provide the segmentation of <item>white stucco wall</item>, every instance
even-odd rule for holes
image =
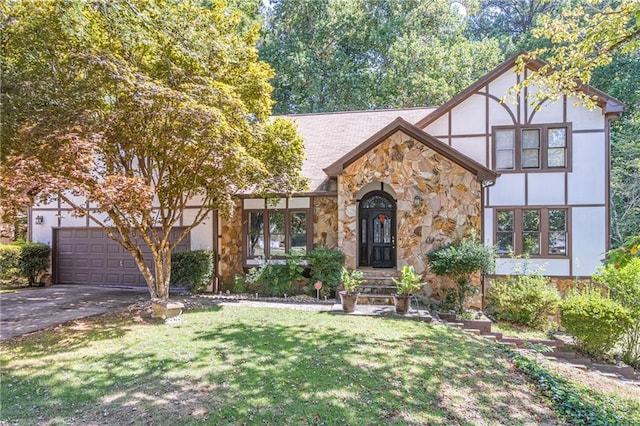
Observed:
[[[605,204],[606,192],[605,186],[606,180],[606,145],[604,139],[604,134],[600,133],[573,134],[572,165],[572,172],[568,174],[568,203],[576,205],[585,204]]]

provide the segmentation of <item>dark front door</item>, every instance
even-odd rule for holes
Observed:
[[[381,191],[376,191],[366,195],[360,202],[359,215],[359,247],[360,251],[359,256],[359,266],[386,267],[390,268],[395,266],[395,241],[396,237],[395,232],[396,227],[395,222],[395,202],[389,195]]]

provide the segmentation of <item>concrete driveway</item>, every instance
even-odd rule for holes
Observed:
[[[149,294],[146,288],[134,289],[110,288],[106,287],[71,285],[56,285],[46,288],[38,288],[0,295],[0,341],[5,339],[39,330],[72,320],[101,314],[142,301],[149,301]]]

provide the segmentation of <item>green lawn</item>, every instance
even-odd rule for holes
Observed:
[[[398,319],[336,316],[327,313],[225,306],[185,313],[181,323],[165,324],[130,316],[99,317],[1,344],[2,383],[0,420],[23,424],[46,423],[169,424],[353,424],[556,424],[558,419],[496,346],[451,328]]]

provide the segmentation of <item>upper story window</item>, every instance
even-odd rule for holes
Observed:
[[[570,124],[551,124],[549,125],[528,126],[495,127],[493,132],[494,142],[494,166],[497,171],[530,171],[543,170],[547,171],[560,170],[566,170],[570,168]]]

